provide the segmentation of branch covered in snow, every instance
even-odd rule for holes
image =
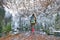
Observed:
[[[16,11],[20,13],[23,12],[22,14],[26,14],[24,15],[28,14],[29,16],[30,14],[35,13],[37,15],[41,14],[39,13],[42,12],[51,4],[53,0],[27,0],[29,1],[25,0],[5,0],[3,1],[5,6],[12,10],[14,13]]]

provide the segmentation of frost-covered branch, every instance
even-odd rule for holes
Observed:
[[[15,12],[16,11],[20,13],[21,13],[21,10],[23,12],[23,14],[27,14],[28,13],[29,15],[33,13],[35,13],[35,14],[41,14],[39,12],[45,10],[45,8],[47,8],[49,4],[50,5],[52,3],[52,0],[29,0],[27,1],[27,0],[4,0],[3,2],[4,2],[4,5]],[[23,10],[23,11],[22,10]],[[24,12],[25,11],[25,12]],[[28,12],[29,11],[29,12]]]

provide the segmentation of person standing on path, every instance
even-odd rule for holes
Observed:
[[[31,16],[30,22],[31,24],[31,31],[33,34],[35,30],[34,27],[36,23],[36,18],[34,14]]]

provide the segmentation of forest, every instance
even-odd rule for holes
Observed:
[[[15,34],[18,33],[31,31],[30,26],[31,28],[30,20],[30,16],[31,18],[32,14],[35,14],[37,22],[34,28],[35,28],[35,31],[40,32],[42,32],[43,35],[44,33],[48,35],[53,34],[51,35],[55,35],[55,33],[53,32],[58,31],[60,32],[60,0],[0,0],[0,37],[10,34]],[[15,32],[16,32],[17,33],[15,33]],[[60,35],[60,34],[59,33],[59,35]]]

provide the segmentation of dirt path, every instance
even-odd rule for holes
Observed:
[[[60,38],[57,38],[53,36],[42,35],[38,34],[35,35],[31,34],[29,36],[22,34],[17,34],[15,35],[9,35],[5,37],[0,38],[0,40],[60,40]]]

